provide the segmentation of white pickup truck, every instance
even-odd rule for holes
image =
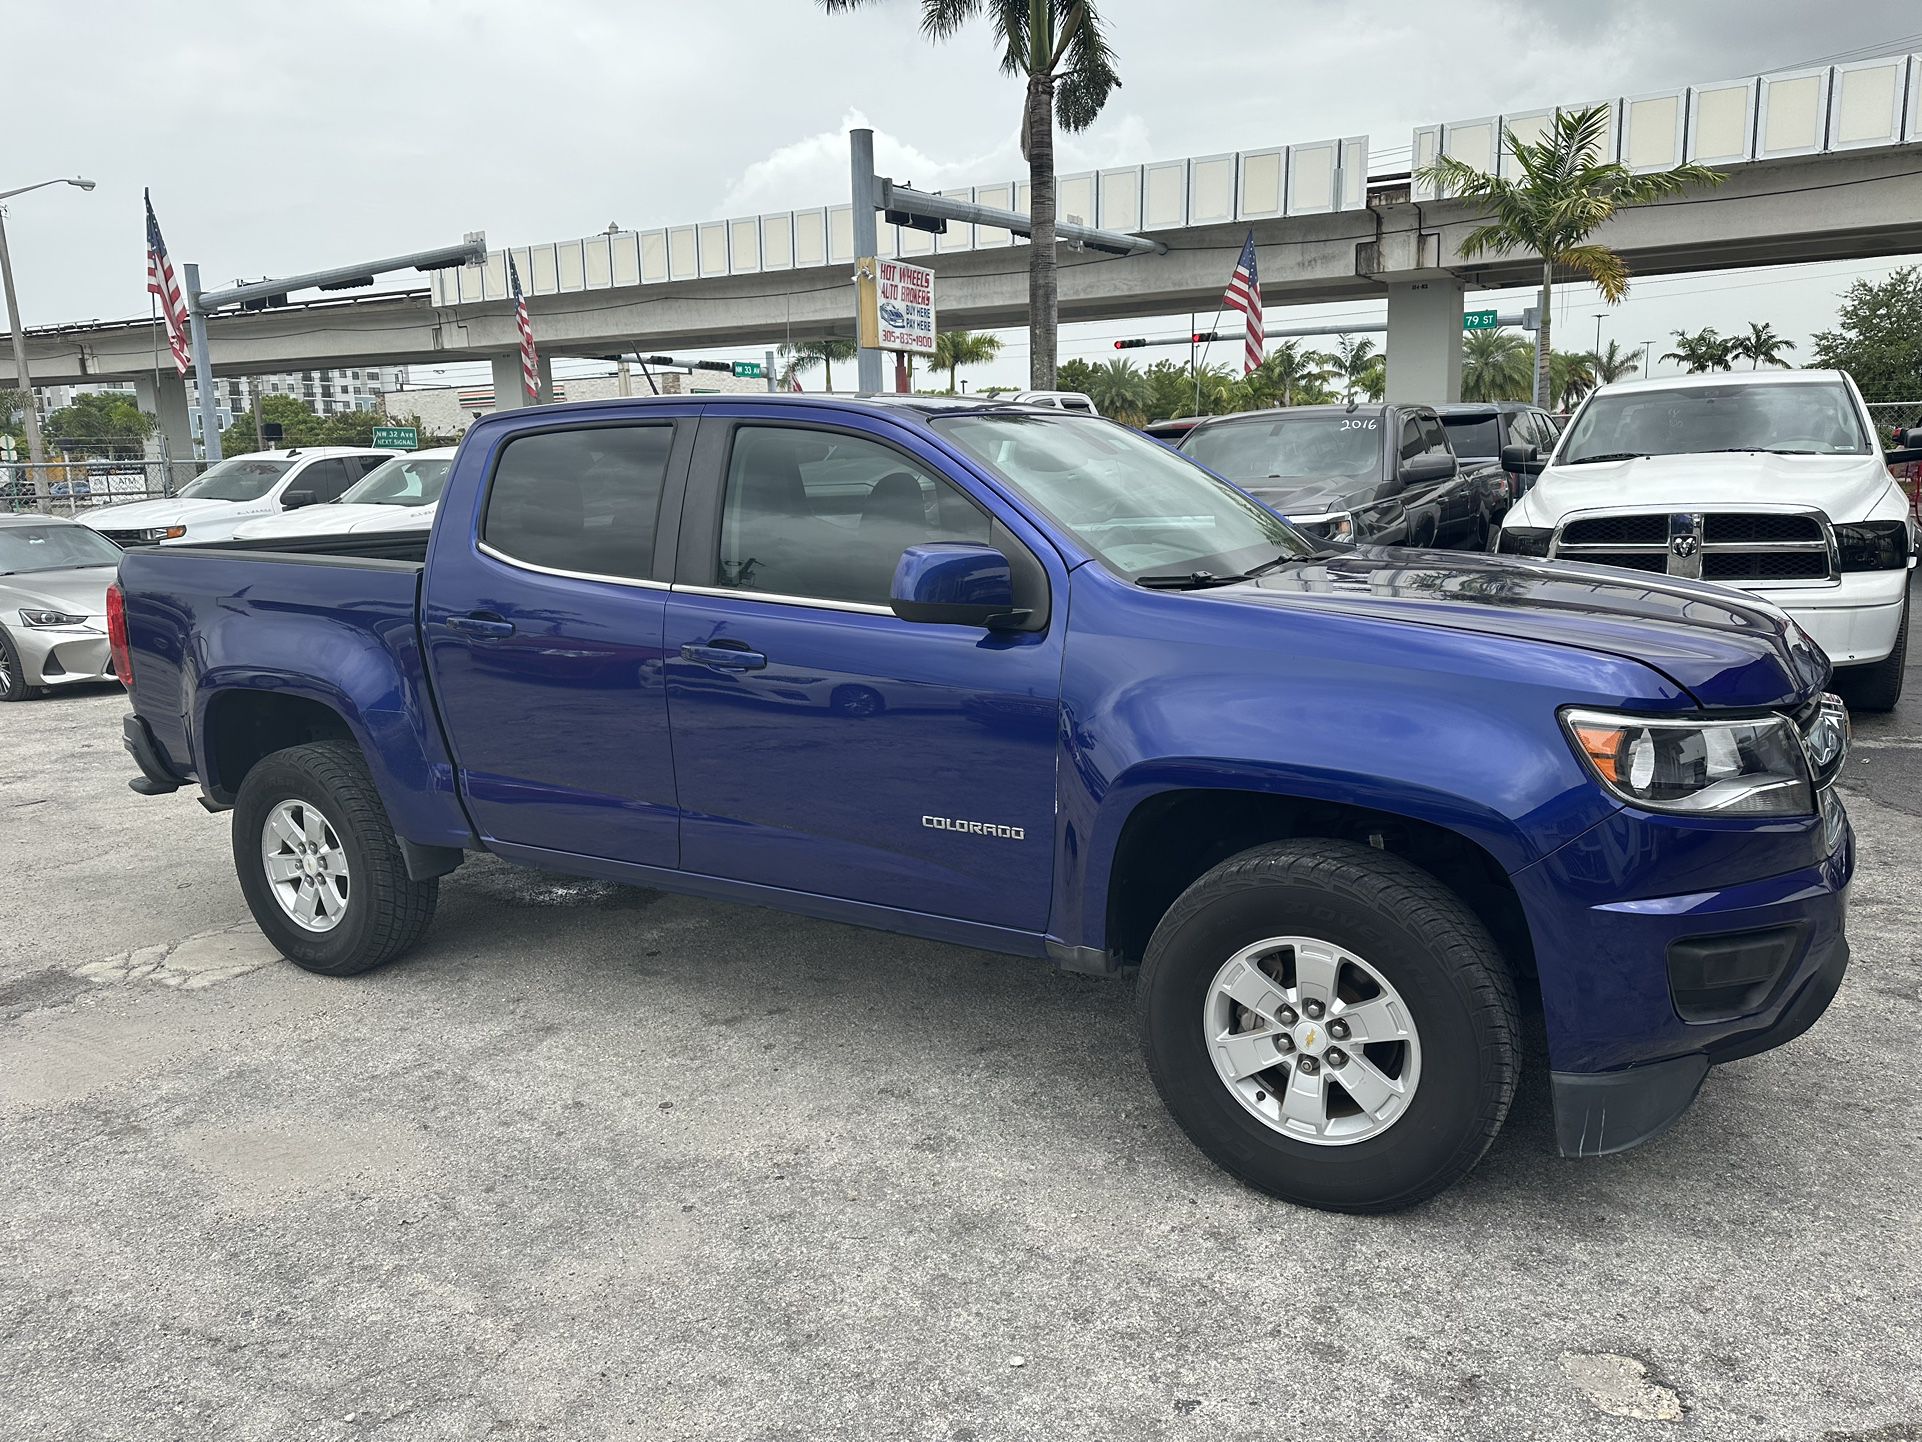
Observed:
[[[1909,572],[1915,566],[1916,534],[1909,501],[1894,482],[1866,407],[1851,377],[1839,371],[1772,371],[1681,376],[1607,385],[1588,396],[1545,460],[1527,446],[1504,449],[1503,467],[1539,477],[1503,519],[1497,552],[1600,564],[1737,587],[1767,599],[1790,614],[1831,658],[1838,688],[1857,710],[1890,710],[1901,693],[1908,629]],[[1922,444],[1922,433],[1909,432],[1905,444]]]
[[[396,454],[390,450],[352,447],[301,447],[244,454],[217,462],[173,496],[106,505],[83,513],[77,518],[123,547],[159,544],[199,544],[230,539],[243,523],[289,510],[290,497],[298,504],[330,503]]]

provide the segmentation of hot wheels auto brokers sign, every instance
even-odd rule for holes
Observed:
[[[931,356],[935,349],[936,321],[933,271],[895,260],[882,259],[875,262],[874,347]]]

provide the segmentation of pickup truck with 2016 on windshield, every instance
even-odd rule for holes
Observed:
[[[1132,972],[1147,1069],[1176,1120],[1211,1159],[1254,1186],[1308,1206],[1379,1212],[1420,1202],[1467,1174],[1501,1128],[1524,1065],[1523,1011],[1541,1013],[1560,1149],[1585,1157],[1638,1145],[1686,1110],[1713,1063],[1776,1046],[1814,1023],[1843,979],[1852,834],[1833,785],[1848,733],[1824,654],[1768,602],[1719,588],[1516,558],[1411,552],[1311,537],[1181,455],[1110,421],[997,402],[771,396],[627,400],[512,411],[478,420],[456,454],[431,532],[144,549],[125,557],[108,606],[139,790],[160,795],[194,783],[208,809],[230,812],[238,882],[263,932],[297,965],[340,977],[390,962],[424,935],[443,875],[481,851],[518,864],[740,901],[1104,972]]]

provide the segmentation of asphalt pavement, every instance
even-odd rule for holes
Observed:
[[[1620,1157],[1572,1162],[1554,1156],[1544,1086],[1532,1075],[1495,1150],[1464,1183],[1416,1212],[1374,1220],[1314,1214],[1253,1194],[1210,1166],[1162,1113],[1136,1049],[1128,983],[1055,974],[1037,964],[754,910],[471,862],[443,883],[439,922],[417,954],[374,976],[329,982],[274,958],[247,921],[228,857],[227,818],[126,789],[118,692],[54,697],[0,711],[0,1436],[62,1439],[662,1439],[1713,1438],[1896,1442],[1922,1437],[1922,1046],[1922,673],[1900,713],[1862,721],[1844,784],[1860,843],[1849,978],[1827,1018],[1789,1047],[1716,1070],[1694,1109],[1660,1141]]]

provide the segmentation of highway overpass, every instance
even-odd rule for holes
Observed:
[[[1365,178],[1366,137],[1348,139],[1062,177],[1063,211],[1112,229],[1138,229],[1167,244],[1167,253],[1119,257],[1062,250],[1062,321],[1214,312],[1245,234],[1254,231],[1267,305],[1386,298],[1390,393],[1428,400],[1457,394],[1463,293],[1540,283],[1537,261],[1463,256],[1459,246],[1477,218],[1468,204]],[[1888,59],[1611,102],[1611,150],[1644,169],[1711,152],[1728,167],[1720,188],[1624,211],[1596,233],[1641,275],[1922,253],[1922,59]],[[853,334],[846,205],[648,232],[625,232],[515,251],[544,358],[774,343]],[[518,395],[515,325],[498,252],[484,265],[437,273],[426,290],[211,316],[210,341],[217,373],[238,374],[382,364],[494,360],[498,395]],[[1027,252],[1023,245],[970,228],[941,239],[884,226],[884,248],[935,268],[942,327],[976,329],[1026,324]],[[29,333],[29,361],[36,384],[132,379],[165,421],[173,454],[185,432],[184,388],[154,359],[167,351],[144,320],[42,328]],[[1464,152],[1484,166],[1506,166],[1498,144],[1503,116],[1416,131],[1415,153]],[[973,188],[974,200],[1023,209],[1016,184]],[[13,377],[11,356],[0,358],[0,387]],[[1510,118],[1520,130],[1552,111]]]

